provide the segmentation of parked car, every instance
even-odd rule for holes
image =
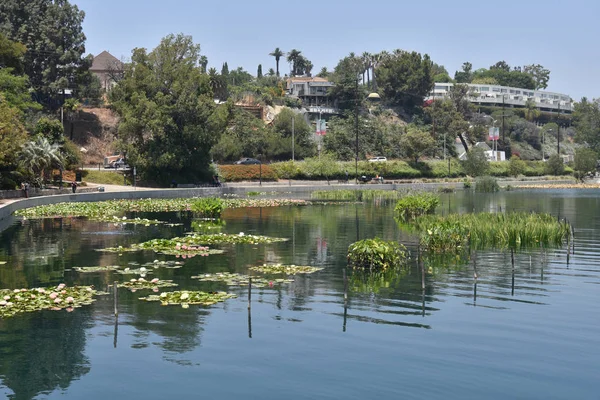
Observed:
[[[368,161],[371,162],[386,162],[387,160],[387,158],[386,157],[378,156],[379,157],[374,157],[369,159]]]
[[[240,165],[255,165],[260,164],[262,163],[258,160],[253,158],[242,158],[242,159],[236,162],[235,163],[235,164]]]

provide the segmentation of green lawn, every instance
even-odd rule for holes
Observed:
[[[123,174],[119,172],[107,171],[87,170],[83,178],[84,182],[99,184],[124,185]],[[130,184],[129,180],[127,180],[127,184]]]

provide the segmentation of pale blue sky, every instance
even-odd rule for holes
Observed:
[[[223,62],[227,60],[230,70],[240,65],[255,76],[258,64],[262,64],[265,72],[276,64],[268,54],[277,46],[284,50],[299,49],[314,64],[316,72],[324,66],[331,70],[340,59],[350,53],[389,51],[397,48],[428,53],[434,61],[445,66],[451,75],[466,61],[470,61],[475,69],[489,66],[502,59],[512,65],[541,64],[552,71],[548,90],[569,94],[577,101],[583,96],[590,98],[600,97],[600,82],[597,78],[600,65],[600,54],[597,43],[600,38],[600,0],[513,0],[493,1],[485,0],[423,1],[381,0],[361,1],[345,0],[264,1],[226,0],[217,1],[183,0],[70,0],[86,12],[84,30],[87,37],[87,52],[96,54],[106,49],[118,58],[128,59],[134,47],[154,48],[168,33],[190,34],[209,60],[209,67],[220,69]],[[288,64],[284,62],[279,66],[282,73],[290,72]]]

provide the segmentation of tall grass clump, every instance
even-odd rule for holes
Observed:
[[[570,225],[565,221],[560,221],[549,214],[539,213],[512,212],[514,213],[497,213],[453,214],[446,216],[422,216],[411,222],[412,226],[421,232],[421,243],[433,252],[458,252],[467,245],[474,249],[497,248],[509,248],[514,249],[540,247],[560,247],[570,234]]]
[[[475,186],[475,191],[479,192],[488,193],[498,192],[500,188],[498,183],[496,179],[490,176],[484,176],[476,179]]]
[[[224,202],[218,198],[199,198],[192,203],[190,209],[195,213],[202,217],[209,218],[220,218],[225,206]]]
[[[369,201],[377,199],[396,199],[399,197],[399,193],[394,190],[371,190],[368,189],[364,190],[334,190],[326,191],[328,190],[315,191],[311,193],[311,199],[326,200],[351,201]]]
[[[402,198],[396,203],[395,210],[396,213],[401,220],[405,221],[430,213],[434,211],[439,204],[439,197],[433,194],[425,192],[415,194],[406,196]]]
[[[401,266],[408,260],[408,252],[405,246],[393,241],[385,241],[378,238],[362,240],[351,244],[348,249],[348,264],[355,268],[359,268],[375,270],[384,270]]]

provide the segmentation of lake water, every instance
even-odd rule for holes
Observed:
[[[600,399],[600,217],[600,191],[567,191],[514,191],[491,195],[460,193],[443,195],[439,213],[480,211],[531,210],[546,212],[569,219],[575,227],[575,252],[568,257],[566,248],[516,254],[514,273],[508,252],[487,251],[476,254],[478,280],[474,281],[473,264],[434,268],[426,274],[426,291],[421,291],[421,272],[414,263],[404,276],[382,276],[370,281],[349,270],[348,301],[344,302],[344,272],[348,245],[358,239],[377,237],[403,242],[414,254],[417,238],[397,228],[391,203],[378,203],[226,210],[224,232],[241,232],[289,238],[288,243],[224,246],[225,254],[189,259],[181,269],[158,269],[153,276],[176,281],[182,289],[207,290],[226,289],[222,284],[191,281],[192,274],[225,271],[247,273],[249,266],[276,263],[317,266],[325,269],[312,275],[296,276],[293,284],[253,290],[251,312],[247,306],[247,288],[229,289],[240,297],[209,307],[166,307],[137,300],[147,292],[119,290],[119,318],[113,317],[113,295],[102,296],[93,304],[70,313],[47,311],[0,320],[0,397],[19,399],[165,399],[182,397],[227,399],[407,399]],[[141,242],[156,237],[174,237],[191,230],[192,216],[183,212],[151,215],[184,224],[180,226],[122,226],[76,219],[18,221],[0,235],[0,279],[1,288],[34,287],[59,283],[92,284],[103,290],[114,281],[131,278],[110,273],[79,274],[70,269],[75,266],[123,265],[175,258],[150,252],[118,254],[98,252],[101,248]]]

